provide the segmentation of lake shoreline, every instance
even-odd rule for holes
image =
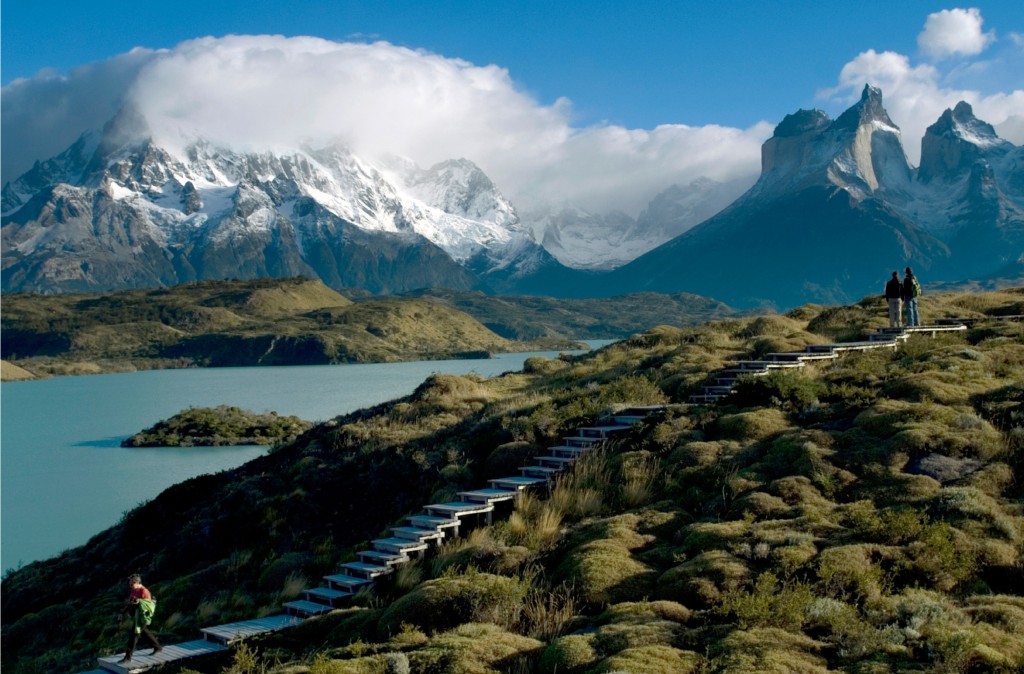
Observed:
[[[57,556],[63,550],[85,544],[90,537],[116,523],[120,516],[173,485],[197,476],[234,468],[268,452],[266,446],[123,448],[119,443],[135,433],[192,406],[232,405],[256,411],[272,411],[320,422],[406,396],[434,373],[491,377],[521,369],[530,357],[559,358],[561,351],[499,353],[489,359],[302,366],[221,367],[172,369],[103,374],[93,377],[61,377],[3,384],[2,459],[2,566],[6,569]],[[594,341],[589,348],[599,348],[612,341]]]
[[[177,359],[100,359],[76,361],[58,357],[35,357],[13,360],[3,359],[3,367],[0,371],[0,382],[9,383],[44,380],[62,377],[74,377],[101,374],[123,374],[159,370],[180,370],[247,367],[285,367],[331,365],[378,364],[391,363],[445,361],[456,360],[483,360],[492,359],[499,355],[543,351],[577,351],[589,348],[587,342],[615,340],[569,340],[545,339],[519,343],[523,347],[515,350],[501,351],[472,350],[443,353],[413,354],[409,357],[383,360],[354,360],[335,362],[313,363],[306,362],[263,364],[256,362],[231,365],[211,365]]]

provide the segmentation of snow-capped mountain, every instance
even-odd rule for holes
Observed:
[[[755,185],[726,209],[678,237],[610,274],[604,287],[625,290],[687,291],[710,296],[737,307],[771,304],[790,306],[808,301],[825,302],[851,301],[880,289],[892,270],[913,266],[924,280],[958,280],[991,273],[1018,259],[1024,249],[1024,163],[1021,149],[997,137],[991,126],[975,118],[965,102],[946,112],[924,137],[921,167],[913,170],[906,160],[900,132],[883,108],[881,90],[866,85],[860,101],[833,121],[821,110],[801,110],[786,117],[762,147],[762,174]]]
[[[481,169],[467,159],[452,159],[424,169],[407,160],[368,161],[340,144],[257,151],[220,146],[199,138],[167,145],[154,141],[142,116],[126,107],[100,132],[86,134],[61,154],[37,165],[2,190],[2,289],[62,292],[164,285],[205,278],[307,275],[334,286],[389,293],[431,287],[570,296],[599,296],[646,290],[699,293],[738,307],[848,301],[876,291],[893,270],[913,265],[925,282],[985,278],[1015,266],[1024,252],[1024,149],[1002,139],[964,103],[946,111],[923,137],[921,167],[909,166],[899,130],[883,108],[881,91],[866,85],[861,100],[834,120],[820,110],[801,110],[785,117],[762,147],[762,172],[754,186],[701,180],[665,189],[635,218],[619,212],[593,213],[577,205],[523,218]]]
[[[567,206],[549,213],[531,215],[530,220],[533,230],[542,232],[542,246],[561,263],[571,268],[604,271],[621,266],[679,235],[722,210],[751,186],[749,181],[739,180],[724,183],[707,178],[701,178],[684,185],[674,184],[655,196],[635,219],[620,211],[593,213],[577,206]]]
[[[486,285],[479,277],[500,269],[506,278],[528,273],[544,256],[529,230],[521,228],[514,208],[477,166],[466,160],[448,161],[426,170],[406,164],[402,175],[362,159],[343,146],[304,147],[284,152],[242,152],[196,139],[174,153],[151,140],[144,119],[128,108],[109,123],[100,136],[84,136],[63,154],[37,166],[3,190],[3,288],[45,291],[90,290],[175,283],[199,278],[316,275],[331,285],[360,287],[375,291],[396,291],[435,285],[468,288]]]

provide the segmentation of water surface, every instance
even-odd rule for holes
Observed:
[[[500,354],[492,359],[349,365],[161,370],[122,374],[63,377],[39,381],[3,383],[0,389],[0,518],[0,555],[4,570],[54,555],[87,542],[90,537],[117,522],[123,513],[159,494],[165,488],[196,475],[233,468],[268,451],[266,447],[172,448],[120,448],[121,440],[190,406],[233,405],[257,412],[273,411],[317,422],[409,394],[429,375],[438,373],[494,375],[521,368],[525,359],[536,355],[557,356],[557,352]],[[590,342],[595,347],[609,342]]]

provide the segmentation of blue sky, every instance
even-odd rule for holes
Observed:
[[[65,73],[75,66],[105,59],[135,47],[168,48],[190,38],[231,34],[311,35],[334,40],[382,40],[480,64],[506,67],[517,84],[546,104],[564,96],[571,100],[580,125],[604,121],[645,129],[663,123],[722,124],[744,127],[763,119],[774,120],[800,107],[822,106],[814,93],[833,84],[843,65],[865,49],[917,54],[916,40],[927,14],[954,6],[950,3],[796,0],[769,3],[750,0],[613,2],[608,0],[523,2],[437,1],[344,1],[188,0],[174,3],[5,0],[2,4],[2,84],[49,67]],[[1024,2],[1011,0],[981,4],[986,25],[1024,33]]]
[[[180,70],[179,79],[151,80],[148,88],[129,81],[122,65],[158,61],[152,49],[196,59],[193,38],[235,35],[313,36],[333,43],[382,41],[442,60],[443,64],[377,49],[372,58],[420,69],[420,88],[428,66],[464,83],[445,90],[458,99],[463,86],[499,89],[515,115],[486,125],[480,135],[510,139],[500,147],[480,140],[462,143],[443,135],[447,149],[475,159],[512,191],[528,188],[515,163],[540,176],[544,157],[557,156],[581,173],[597,162],[604,171],[667,173],[678,183],[711,172],[718,180],[756,172],[759,145],[786,113],[816,106],[835,116],[855,100],[866,80],[882,87],[891,116],[901,126],[912,162],[924,128],[960,99],[969,100],[999,131],[1019,144],[1024,129],[1024,1],[992,0],[971,5],[893,0],[681,1],[586,2],[348,1],[185,0],[175,3],[6,0],[2,4],[2,77],[4,88],[4,180],[33,156],[46,159],[84,129],[73,124],[100,124],[105,109],[81,97],[106,89],[147,91],[150,103],[166,94],[164,109],[185,105],[172,91],[192,89],[185,77],[204,79],[205,72]],[[233,90],[240,72],[221,73],[222,110],[246,98]],[[444,149],[413,141],[405,153],[419,161],[437,161]],[[520,158],[510,148],[529,135],[548,137],[547,145]],[[216,40],[202,46],[216,68],[231,42]],[[509,114],[469,107],[449,114],[455,124],[487,114]],[[322,100],[319,92],[333,84],[310,80],[313,105],[339,105],[340,97]],[[713,144],[730,150],[685,167],[679,156],[704,156]],[[288,53],[322,48],[293,40],[269,47]],[[657,185],[625,185],[640,204]],[[657,160],[643,170],[622,158],[641,155]],[[287,116],[250,129],[256,134],[287,124]],[[604,176],[595,176],[586,190],[602,193]],[[368,96],[380,105],[404,106],[393,98]],[[436,109],[410,110],[410,117],[430,116]],[[573,193],[571,187],[543,178],[562,192]],[[414,122],[388,117],[394,129]],[[353,129],[368,126],[363,120],[348,120]],[[138,46],[143,56],[124,56]],[[250,100],[248,111],[264,107]]]

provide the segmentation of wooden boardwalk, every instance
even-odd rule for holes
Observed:
[[[204,639],[165,646],[161,652],[151,656],[148,648],[137,651],[130,663],[118,663],[124,654],[100,657],[98,661],[99,669],[79,674],[135,674],[173,662],[224,651],[236,642],[294,627],[306,619],[327,613],[351,599],[356,593],[372,588],[378,580],[392,574],[396,568],[436,549],[443,541],[457,536],[481,518],[489,525],[498,506],[509,509],[517,497],[527,489],[546,487],[583,454],[602,446],[614,436],[663,411],[664,406],[646,406],[623,409],[599,425],[578,427],[573,435],[562,438],[563,445],[549,448],[550,455],[535,457],[536,465],[520,467],[521,475],[495,478],[488,481],[488,486],[458,493],[460,500],[426,505],[422,513],[408,516],[405,524],[390,528],[390,536],[372,541],[370,549],[357,552],[361,561],[344,563],[339,572],[323,577],[323,585],[303,590],[303,598],[283,604],[284,613],[262,618],[201,628]]]
[[[804,368],[808,363],[835,359],[846,353],[882,349],[895,349],[913,334],[928,334],[934,337],[940,332],[964,332],[968,327],[961,323],[948,322],[933,325],[896,328],[883,328],[869,335],[867,340],[811,345],[801,351],[769,353],[757,360],[741,360],[722,370],[714,372],[708,377],[701,393],[690,396],[691,404],[704,405],[717,403],[734,392],[737,382],[741,377],[764,376],[775,370]]]

